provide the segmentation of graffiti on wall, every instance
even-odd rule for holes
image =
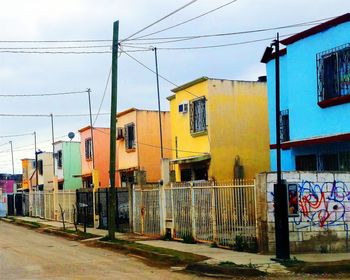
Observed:
[[[320,228],[329,229],[333,227],[344,227],[344,229],[348,234],[350,220],[349,222],[350,215],[347,216],[348,211],[350,214],[350,189],[344,182],[339,181],[320,183],[313,183],[308,181],[304,181],[298,184],[299,202],[299,206],[300,216],[292,218],[298,229],[299,229],[311,226],[319,226]],[[309,225],[304,223],[308,221]]]

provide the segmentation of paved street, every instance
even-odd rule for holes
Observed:
[[[42,234],[17,226],[0,221],[0,279],[179,279],[183,280],[188,279],[200,279],[199,277],[182,273],[172,272],[170,270],[150,267],[133,257],[115,253],[107,250],[96,248],[90,248],[78,242],[68,241],[62,238]]]

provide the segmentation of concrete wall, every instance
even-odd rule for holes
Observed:
[[[350,173],[298,172],[285,172],[282,177],[289,183],[298,183],[298,216],[289,218],[290,246],[292,252],[315,252],[326,251],[330,252],[343,251],[347,250],[349,245],[350,213]],[[264,252],[275,253],[275,247],[273,186],[276,181],[276,173],[263,173],[258,175],[257,180],[257,214],[258,236],[260,250]]]
[[[349,35],[350,29],[350,21],[329,29],[325,31],[306,38],[287,46],[287,54],[281,57],[281,66],[280,70],[281,78],[281,110],[289,109],[290,129],[290,136],[291,140],[298,140],[312,137],[336,134],[349,132],[348,126],[344,125],[348,122],[348,113],[350,109],[350,103],[340,105],[326,108],[322,108],[317,105],[317,77],[316,54],[345,44],[350,43]],[[272,144],[276,143],[275,138],[275,80],[274,59],[267,64],[269,110],[270,138]],[[288,151],[282,151],[282,168],[286,170],[294,170],[295,167],[288,157]],[[273,158],[274,150],[271,157],[271,164],[272,170],[276,170],[275,161]]]
[[[43,173],[41,176],[39,172],[38,179],[38,183],[39,185],[43,184],[44,186],[44,190],[51,190],[53,187],[53,154],[50,152],[43,152],[39,154],[38,155],[38,161],[42,160],[43,162]]]
[[[209,80],[208,85],[209,91],[207,108],[211,159],[209,174],[217,180],[225,180],[234,178],[234,161],[236,156],[239,156],[240,162],[244,169],[244,178],[249,179],[254,178],[256,173],[264,172],[270,170],[269,159],[269,148],[267,98],[266,83],[261,82],[241,81],[219,80]]]
[[[160,147],[159,116],[157,111],[145,111],[137,111],[137,124],[136,124],[139,154],[139,163],[140,169],[146,171],[146,178],[147,182],[158,182],[161,178],[161,158]],[[171,140],[170,113],[168,112],[161,112],[163,142],[163,154],[164,158],[171,158]]]
[[[74,190],[82,187],[82,181],[81,177],[75,177],[73,176],[81,174],[81,161],[80,142],[63,142],[63,169],[64,185],[64,189],[70,190]]]

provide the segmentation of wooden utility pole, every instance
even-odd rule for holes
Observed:
[[[118,57],[119,25],[119,21],[115,21],[113,27],[113,35],[112,58],[112,65],[111,88],[111,105],[110,128],[110,167],[109,171],[110,177],[109,206],[108,232],[110,240],[115,240],[115,236],[116,226],[115,222],[116,220],[116,209],[117,201],[115,185],[115,178],[116,156],[116,128],[117,106],[117,88],[118,66]]]

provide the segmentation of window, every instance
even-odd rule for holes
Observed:
[[[87,160],[91,160],[92,158],[93,153],[92,148],[92,140],[93,139],[89,138],[85,140],[85,157]]]
[[[190,127],[191,133],[195,133],[204,132],[207,130],[206,115],[206,101],[205,96],[201,98],[196,100],[193,100],[190,104]]]
[[[38,160],[38,171],[39,175],[43,175],[43,160]]]
[[[317,65],[318,87],[318,101],[321,102],[336,98],[342,97],[350,95],[350,44],[348,44],[317,54]],[[341,103],[336,103],[335,105]],[[348,100],[345,102],[349,102]]]
[[[335,154],[324,154],[320,155],[319,170],[322,171],[335,171],[339,170],[338,158],[338,154],[334,153]]]
[[[57,153],[57,166],[58,168],[62,168],[62,150],[59,150]]]
[[[304,155],[300,156],[296,156],[296,170],[299,171],[316,171],[317,169],[317,162],[316,155]]]
[[[135,147],[135,124],[133,123],[129,123],[131,124],[127,124],[124,129],[125,129],[125,147],[127,150],[134,149]]]
[[[280,116],[280,138],[281,142],[285,142],[290,140],[289,125],[289,110],[287,109],[288,110],[281,111]]]

